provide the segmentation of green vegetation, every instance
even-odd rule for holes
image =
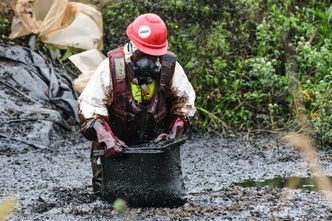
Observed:
[[[6,16],[0,16],[0,40],[8,40],[8,37],[10,33],[10,19]]]
[[[141,13],[152,12],[160,15],[166,22],[169,29],[170,50],[176,53],[179,61],[184,67],[188,76],[193,84],[197,94],[197,111],[196,122],[200,128],[229,129],[235,128],[245,130],[249,128],[264,129],[279,129],[296,128],[303,124],[298,116],[299,108],[295,105],[294,98],[299,98],[305,107],[304,112],[315,135],[326,142],[332,143],[332,40],[332,9],[329,1],[261,0],[216,1],[204,0],[164,0],[156,2],[147,0],[137,1],[111,1],[102,11],[105,24],[105,51],[123,44],[126,40],[125,29],[129,22]]]
[[[234,1],[228,0],[222,1],[204,0],[162,0],[158,1],[144,0],[117,0],[113,1],[101,1],[105,32],[105,44],[104,52],[124,44],[127,39],[125,32],[127,25],[136,17],[142,13],[152,12],[160,15],[165,21],[169,30],[169,42],[170,50],[176,53],[196,91],[197,97],[196,103],[198,112],[195,118],[196,125],[200,128],[205,129],[230,130],[235,128],[240,130],[257,129],[298,129],[304,124],[310,126],[310,131],[321,141],[332,145],[332,9],[330,1],[324,0],[312,0],[308,1],[292,0],[240,0]],[[1,18],[0,27],[3,40],[9,33],[10,23],[7,18]],[[53,56],[64,59],[75,52],[71,50],[59,54],[56,48],[49,47],[46,51],[53,52]]]

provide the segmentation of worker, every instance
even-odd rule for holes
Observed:
[[[144,143],[150,141],[158,142],[164,140],[178,138],[185,130],[188,125],[190,118],[194,116],[196,110],[194,105],[195,93],[182,67],[176,60],[176,56],[168,50],[167,28],[163,20],[157,14],[147,13],[139,16],[127,27],[126,32],[129,39],[125,45],[108,52],[108,57],[98,67],[83,91],[79,97],[78,103],[81,126],[81,132],[88,140],[92,140],[92,151],[103,147],[105,157],[115,157],[120,156],[125,148],[131,145]],[[102,181],[100,160],[96,157],[91,156],[93,175],[93,191],[100,194]]]

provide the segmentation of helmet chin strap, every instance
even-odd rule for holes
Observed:
[[[128,63],[132,61],[132,59],[131,59],[133,54],[138,50],[137,46],[130,40],[129,39],[126,43],[125,47],[124,45],[125,55],[125,59],[126,63]]]

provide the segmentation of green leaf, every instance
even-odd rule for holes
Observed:
[[[332,16],[332,5],[331,5],[328,10],[327,15],[328,13],[328,22],[331,22]]]
[[[76,53],[76,49],[72,48],[68,48],[65,52],[63,56],[61,58],[62,61],[66,60],[68,58],[72,55]]]

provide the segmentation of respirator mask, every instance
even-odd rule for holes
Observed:
[[[128,65],[133,83],[141,85],[151,84],[152,80],[156,80],[159,79],[161,69],[161,65],[159,61],[159,59],[155,62],[150,59],[146,57],[144,57],[139,60],[135,62],[129,62]]]

